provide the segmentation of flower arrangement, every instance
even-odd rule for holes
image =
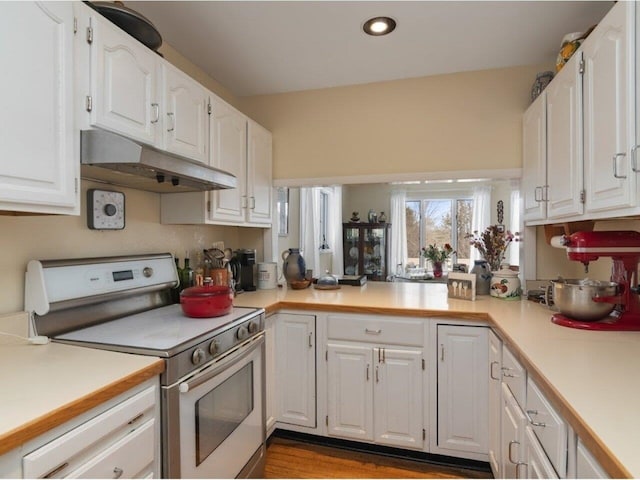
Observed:
[[[451,255],[456,253],[452,247],[449,243],[445,243],[443,247],[439,248],[435,243],[422,248],[422,256],[434,263],[442,263],[449,259]]]
[[[482,257],[487,261],[492,271],[497,271],[505,257],[506,250],[511,242],[520,240],[518,232],[513,233],[505,230],[497,225],[491,225],[480,234],[476,231],[466,237],[471,239],[470,242],[479,252]]]

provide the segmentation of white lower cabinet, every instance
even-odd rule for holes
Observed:
[[[540,479],[555,479],[559,478],[547,456],[531,427],[527,426],[525,429],[525,454],[526,476],[523,478]]]
[[[423,353],[424,321],[411,319],[392,319],[383,316],[339,315],[329,315],[327,323],[328,338],[327,353],[327,435],[422,451],[426,441],[424,408],[426,365]],[[394,344],[388,344],[388,340],[394,340]]]
[[[148,478],[160,476],[160,429],[159,380],[155,377],[67,422],[1,456],[0,461],[0,478]]]
[[[576,449],[576,478],[592,478],[605,479],[610,478],[602,467],[585,446],[580,439],[578,439]]]
[[[437,365],[437,399],[438,403],[437,420],[437,445],[440,449],[451,450],[453,455],[464,456],[468,454],[487,454],[489,437],[488,408],[489,365],[488,358],[488,329],[484,327],[457,325],[437,325],[438,358]]]
[[[275,322],[278,314],[266,317],[265,322],[265,401],[265,413],[266,431],[267,437],[272,433],[275,428],[276,418],[276,356],[275,331]]]
[[[502,391],[501,383],[502,355],[502,342],[493,331],[489,331],[489,413],[488,417],[489,425],[489,462],[495,478],[502,478],[501,431]]]
[[[525,471],[520,467],[524,467],[524,431],[526,423],[526,418],[520,406],[506,384],[502,384],[501,395],[502,399],[501,406],[501,445],[500,449],[501,463],[501,474],[499,478],[518,478]]]
[[[316,427],[316,352],[315,347],[316,317],[312,315],[280,313],[275,315],[276,371],[276,389],[275,393],[277,421],[301,426]]]

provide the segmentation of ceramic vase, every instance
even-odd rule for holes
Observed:
[[[300,281],[305,279],[306,271],[306,265],[304,259],[300,253],[298,248],[290,248],[282,253],[283,265],[283,274],[288,284],[292,281]]]
[[[474,265],[470,273],[474,273],[476,276],[476,295],[489,295],[490,291],[491,275],[491,271],[489,266],[486,260],[475,260]]]

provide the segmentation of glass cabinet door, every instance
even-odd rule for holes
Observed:
[[[362,273],[360,267],[360,251],[359,247],[360,241],[360,229],[357,227],[344,227],[343,233],[344,237],[343,251],[344,259],[344,273],[347,275],[359,275]]]
[[[386,270],[385,261],[385,254],[386,248],[385,241],[384,228],[379,228],[367,228],[364,233],[364,259],[364,273],[376,280],[384,278]]]

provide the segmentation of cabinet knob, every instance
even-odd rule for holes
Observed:
[[[113,471],[114,476],[113,478],[117,479],[121,477],[123,474],[124,470],[118,467],[115,467]]]

